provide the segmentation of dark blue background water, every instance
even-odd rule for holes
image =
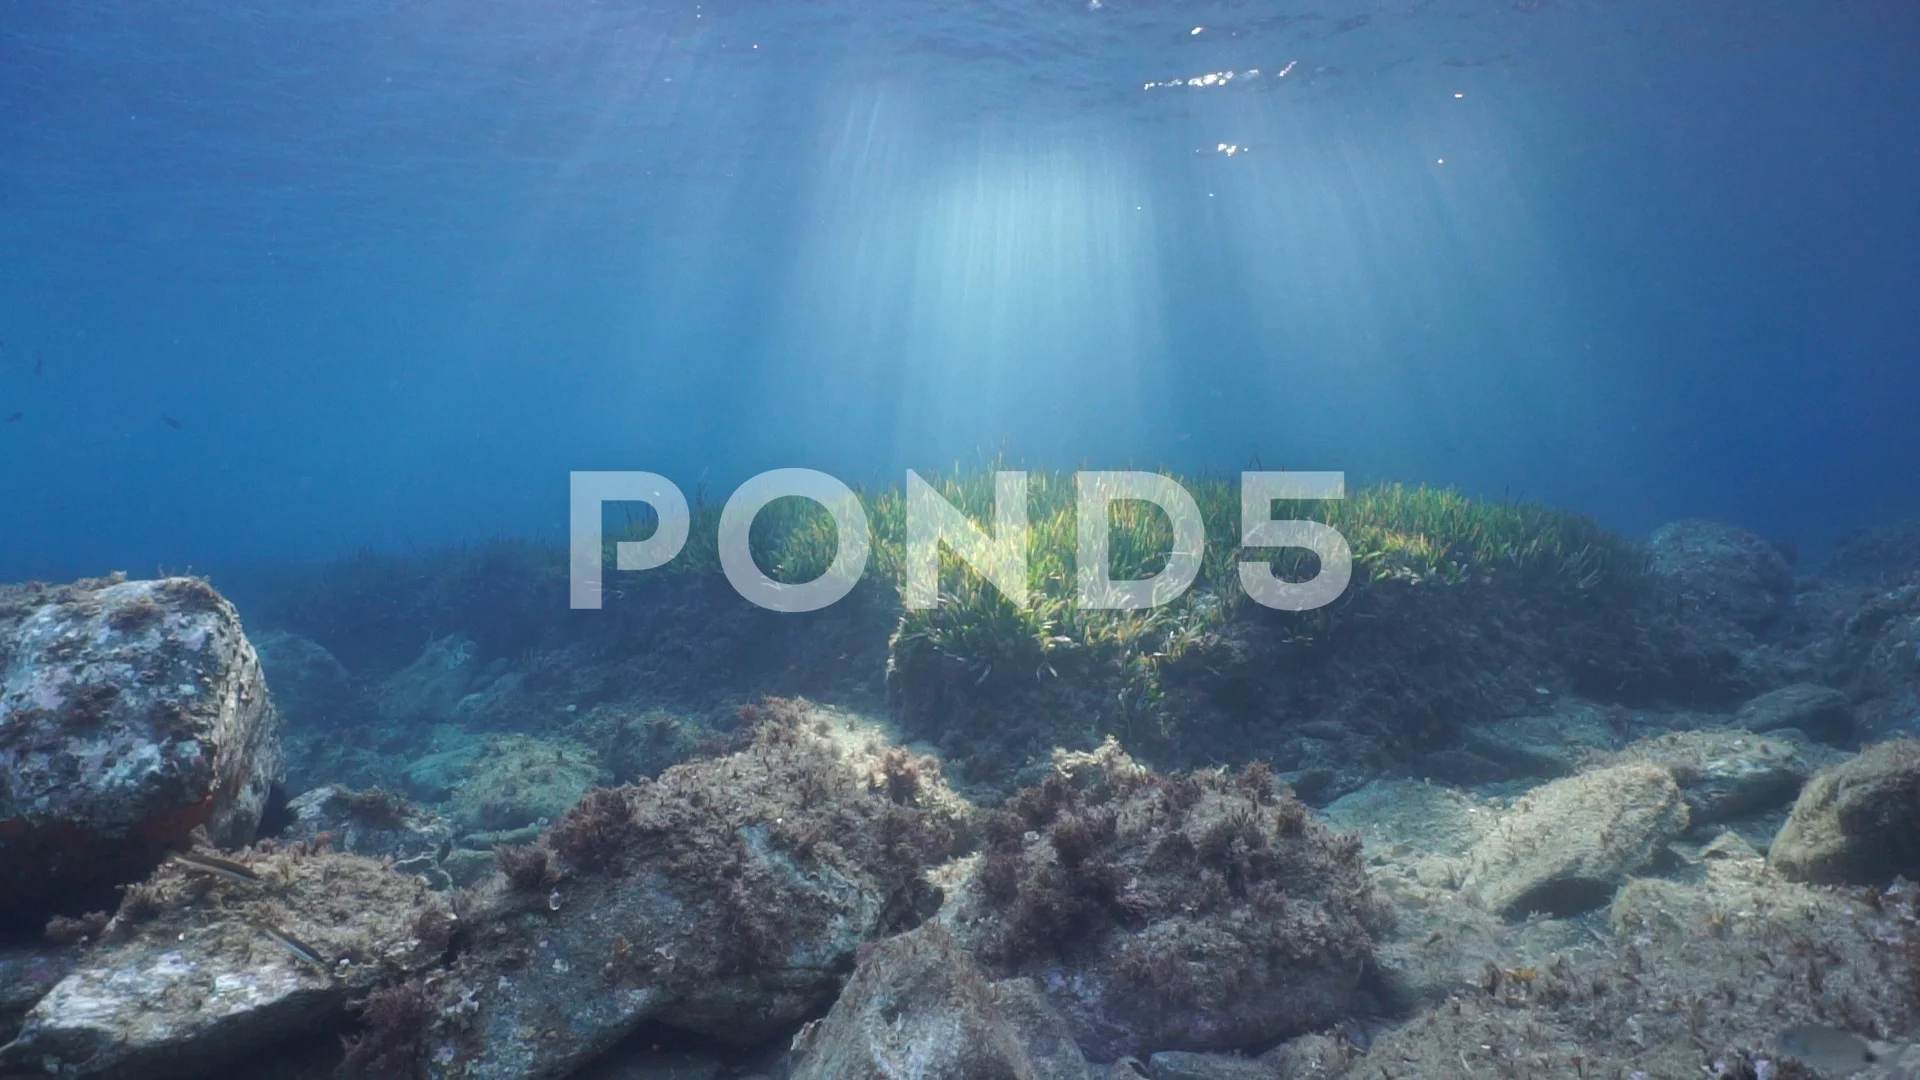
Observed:
[[[596,3],[520,0],[0,3],[0,417],[0,538],[0,578],[237,565],[514,535],[561,536],[568,469],[650,468],[718,498],[752,470],[805,464],[869,483],[1003,449],[1032,464],[1238,469],[1249,461],[1529,495],[1587,511],[1630,533],[1681,515],[1715,516],[1809,543],[1920,507],[1920,17],[1911,3],[1427,2],[1317,7],[1236,3]],[[1224,85],[1148,86],[1232,70]]]

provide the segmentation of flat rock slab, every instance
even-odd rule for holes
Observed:
[[[1663,847],[1684,832],[1689,822],[1687,805],[1670,770],[1655,764],[1629,763],[1547,783],[1521,798],[1468,855],[1468,885],[1488,910],[1516,919],[1535,911],[1564,916],[1603,906],[1630,875],[1650,864]]]
[[[1556,778],[1575,774],[1587,756],[1617,749],[1624,740],[1601,708],[1571,701],[1551,714],[1493,720],[1467,726],[1463,732],[1466,750],[1505,767],[1517,776]]]
[[[1481,839],[1492,816],[1491,805],[1450,787],[1406,779],[1376,780],[1330,804],[1321,812],[1329,825],[1361,836],[1373,864],[1419,855],[1462,856]]]
[[[27,1013],[18,1037],[0,1050],[0,1073],[12,1068],[76,1077],[140,1078],[205,1075],[250,1050],[339,1016],[351,995],[423,970],[442,957],[454,924],[445,902],[416,876],[397,873],[376,862],[348,855],[242,855],[256,881],[234,881],[168,861],[134,895],[96,946]],[[312,954],[305,959],[274,939],[276,932],[302,944]]]
[[[257,659],[232,606],[199,578],[172,578],[155,581],[94,580],[61,587],[21,586],[0,589],[0,910],[30,916],[89,886],[140,879],[151,869],[165,846],[178,843],[199,826],[217,846],[239,846],[251,842],[270,791],[283,774],[278,724]]]

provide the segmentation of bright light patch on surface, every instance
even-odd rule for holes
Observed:
[[[1243,81],[1259,78],[1260,69],[1254,68],[1238,72],[1230,70],[1213,72],[1190,77],[1146,82],[1142,87],[1146,90],[1171,87],[1208,88],[1225,86],[1238,79]],[[1289,63],[1288,71],[1293,67]]]

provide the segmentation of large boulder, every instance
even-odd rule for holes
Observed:
[[[1749,630],[1761,629],[1777,616],[1794,583],[1793,568],[1776,545],[1737,528],[1712,521],[1689,519],[1662,526],[1652,535],[1653,571],[1690,610],[1707,617],[1727,620]]]
[[[65,1076],[148,1078],[206,1076],[248,1052],[343,1016],[350,997],[424,973],[444,955],[454,924],[448,905],[419,878],[394,872],[373,861],[350,856],[284,851],[275,854],[243,853],[234,860],[200,866],[169,860],[145,883],[132,887],[98,942],[27,1014],[17,1039],[0,1049],[0,1074],[10,1069]]]
[[[1490,911],[1515,919],[1536,912],[1564,916],[1600,907],[1636,872],[1650,865],[1665,846],[1688,828],[1690,811],[1670,770],[1650,763],[1628,763],[1550,782],[1524,795],[1468,854],[1467,888]]]
[[[753,742],[740,753],[678,765],[651,782],[591,792],[532,848],[507,849],[470,947],[460,958],[452,977],[475,996],[470,1024],[444,1037],[432,1055],[435,1076],[504,1080],[563,1075],[598,1055],[647,1020],[737,1046],[750,1046],[828,1007],[862,945],[916,923],[938,903],[922,872],[925,859],[945,852],[946,842],[919,807],[918,781],[876,779],[873,762],[822,735],[805,708],[777,702],[755,712]]]
[[[1786,878],[1820,884],[1885,884],[1898,875],[1920,878],[1920,746],[1920,740],[1904,739],[1872,746],[1854,758],[1816,775],[1803,791],[1769,851],[1769,862]]]
[[[1142,768],[1111,743],[1091,754],[1062,754],[1046,782],[1015,795],[1007,810],[985,820],[986,848],[953,909],[942,916],[995,975],[1031,977],[1061,1013],[1087,1056],[1102,1061],[1161,1050],[1218,1050],[1256,1046],[1329,1024],[1349,1011],[1372,957],[1372,932],[1386,917],[1369,889],[1358,840],[1333,833],[1260,765],[1237,777],[1214,771],[1163,777]]]
[[[283,768],[277,720],[257,658],[232,607],[200,578],[128,581],[115,577],[56,587],[35,585],[0,588],[0,910],[33,915],[95,887],[143,878],[165,850],[199,828],[220,847],[250,843]]]
[[[1059,1018],[1024,979],[994,985],[941,925],[929,924],[869,948],[825,1019],[805,1029],[795,1043],[802,1053],[791,1080],[889,1080],[904,1076],[924,1080],[1089,1080],[1089,1068]]]

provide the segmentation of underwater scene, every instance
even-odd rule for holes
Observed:
[[[1910,0],[256,0],[0,0],[0,1077],[194,1080],[1785,1080],[1920,1077],[1920,13]]]

